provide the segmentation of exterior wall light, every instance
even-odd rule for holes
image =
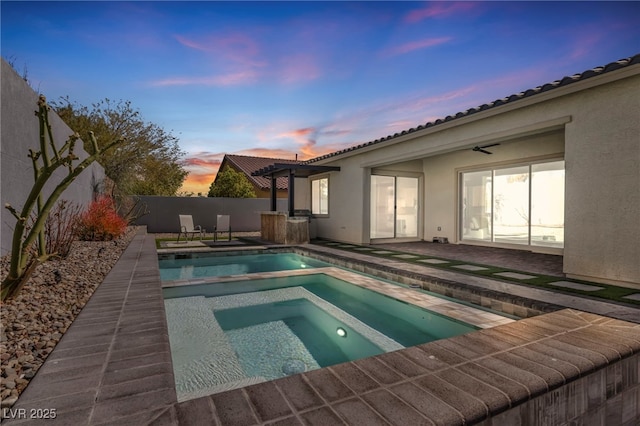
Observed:
[[[346,337],[347,335],[347,333],[345,329],[341,327],[338,327],[336,330],[337,335],[341,337]]]

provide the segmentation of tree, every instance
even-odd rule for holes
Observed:
[[[236,171],[227,165],[223,170],[219,172],[216,178],[212,183],[208,195],[210,197],[250,198],[255,198],[256,196],[254,188],[244,174]]]
[[[92,104],[91,108],[74,103],[66,97],[57,102],[52,102],[52,106],[69,127],[81,134],[85,134],[89,129],[94,132],[98,140],[111,140],[117,137],[124,137],[128,141],[116,150],[112,150],[101,157],[98,161],[104,167],[106,175],[114,182],[119,194],[113,195],[154,195],[173,196],[177,193],[188,173],[182,166],[181,159],[184,155],[178,144],[178,139],[156,124],[145,122],[142,118],[139,111],[133,108],[130,101],[113,102],[106,98],[97,103]],[[85,150],[89,142],[85,141]]]
[[[49,108],[45,97],[41,95],[38,100],[39,140],[39,151],[29,150],[34,172],[34,183],[20,212],[8,202],[5,206],[17,220],[13,234],[9,272],[2,282],[0,297],[2,301],[17,294],[38,264],[45,261],[56,253],[47,253],[44,230],[48,216],[61,195],[82,171],[109,149],[122,144],[124,140],[116,138],[100,147],[93,133],[88,133],[89,145],[86,150],[90,155],[79,163],[73,164],[80,159],[74,153],[74,147],[79,138],[77,133],[69,137],[63,146],[58,148],[54,141],[48,117]],[[49,196],[43,201],[43,189],[58,168],[67,167],[68,173],[55,187]],[[31,250],[37,239],[38,249],[37,256]],[[32,214],[34,218],[32,224],[27,223]]]

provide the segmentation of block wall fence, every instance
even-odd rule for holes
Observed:
[[[0,194],[1,201],[0,228],[1,239],[0,256],[10,253],[12,236],[16,220],[4,206],[8,202],[20,212],[34,182],[34,174],[31,159],[27,156],[29,149],[39,151],[39,122],[35,112],[39,95],[28,84],[3,58],[1,64],[1,86],[0,99],[1,105],[0,128]],[[93,198],[94,190],[98,188],[105,176],[103,167],[94,162],[91,166],[84,170],[59,198],[86,206]],[[62,146],[73,132],[56,113],[50,112],[49,117],[55,142],[58,147]],[[46,197],[67,174],[66,168],[60,167],[45,186],[43,193]],[[73,152],[82,160],[88,156],[79,142]]]
[[[148,213],[137,220],[136,225],[146,225],[148,233],[178,233],[180,228],[179,219],[179,214],[187,214],[192,215],[195,225],[200,225],[208,232],[212,231],[216,225],[216,218],[218,214],[230,215],[230,224],[232,232],[247,232],[260,231],[260,211],[270,211],[270,198],[230,198],[141,196],[139,201],[145,205]],[[277,199],[277,207],[278,211],[288,211],[287,199]]]

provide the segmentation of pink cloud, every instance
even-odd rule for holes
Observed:
[[[387,49],[383,52],[383,56],[392,56],[404,54],[417,50],[431,47],[443,44],[449,42],[451,39],[451,37],[442,37],[438,38],[432,38],[414,41],[410,42],[394,47]]]
[[[265,66],[265,61],[260,59],[260,55],[261,51],[258,43],[247,34],[236,33],[220,37],[213,36],[204,38],[200,40],[193,40],[179,35],[175,36],[179,43],[187,47],[204,52],[210,53],[224,57],[226,61],[230,61],[248,66]]]
[[[349,134],[350,130],[331,130],[329,125],[320,128],[312,127],[302,128],[284,132],[274,136],[277,138],[293,139],[299,146],[299,159],[304,160],[317,157],[323,155],[343,149],[353,144],[350,142],[339,142],[318,144],[318,139],[326,137],[329,138]]]
[[[290,137],[296,139],[303,138],[316,132],[316,129],[312,128],[313,127],[309,127],[307,128],[303,128],[290,131],[280,134],[279,137]]]
[[[596,29],[589,29],[578,34],[573,44],[573,49],[569,54],[570,60],[575,60],[583,58],[593,53],[605,37],[604,33],[600,30]]]
[[[429,18],[436,18],[449,16],[453,14],[466,12],[475,8],[479,5],[472,2],[430,2],[425,7],[411,11],[405,16],[404,21],[408,23],[416,23]]]
[[[280,62],[280,69],[278,72],[281,82],[288,84],[294,84],[303,81],[308,81],[316,79],[321,76],[321,71],[319,66],[315,57],[307,53],[300,53],[285,57]]]
[[[253,156],[267,158],[286,159],[295,160],[297,152],[291,150],[285,149],[259,148],[251,148],[236,152],[236,154],[241,155]],[[299,160],[304,160],[305,158],[298,157]]]
[[[182,45],[208,55],[207,61],[213,62],[212,67],[219,71],[212,75],[198,76],[180,76],[161,79],[151,82],[151,86],[185,86],[189,85],[210,86],[232,86],[256,83],[263,72],[262,70],[268,63],[261,58],[261,51],[258,43],[252,38],[245,34],[236,33],[220,37],[211,36],[201,38],[197,40],[178,35],[174,37]]]
[[[185,168],[189,173],[182,185],[181,191],[184,192],[202,193],[206,195],[208,193],[209,187],[215,178],[224,154],[220,153],[196,152],[188,155],[183,160],[183,164]]]
[[[186,157],[183,161],[184,166],[192,168],[204,167],[205,168],[218,167],[220,164],[224,155],[225,154],[215,153],[217,154],[199,152]]]
[[[213,86],[230,86],[256,83],[259,79],[267,77],[286,85],[314,80],[320,77],[322,73],[317,57],[307,52],[275,54],[271,60],[266,60],[258,42],[246,34],[237,33],[221,37],[203,37],[199,39],[188,38],[180,35],[175,36],[176,40],[185,47],[205,54],[212,67],[222,71],[213,75],[199,76],[180,76],[161,79],[151,82],[152,86],[183,86],[190,85]]]
[[[151,82],[151,86],[186,86],[190,85],[211,86],[231,86],[255,83],[258,79],[259,75],[256,71],[249,70],[234,72],[226,74],[203,77],[176,77],[159,80]]]

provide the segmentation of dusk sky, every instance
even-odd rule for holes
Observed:
[[[182,191],[207,193],[224,154],[307,159],[385,136],[601,65],[640,53],[640,2],[244,2],[143,2],[13,2],[1,1],[1,53],[22,73],[26,67],[31,86],[54,101],[63,96],[86,106],[105,98],[128,100],[141,112],[144,120],[155,123],[179,138],[189,176]]]

